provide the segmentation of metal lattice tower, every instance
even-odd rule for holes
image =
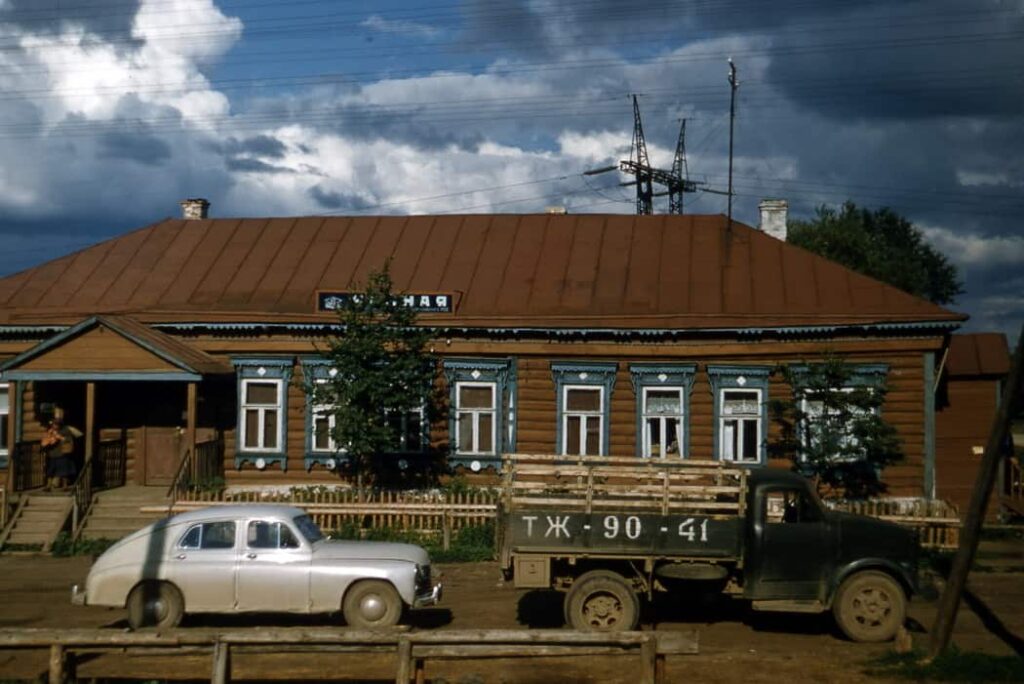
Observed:
[[[637,96],[633,94],[634,129],[630,156],[630,160],[621,162],[620,168],[624,172],[632,174],[636,177],[636,214],[653,214],[653,203],[652,170],[650,166],[638,103]]]

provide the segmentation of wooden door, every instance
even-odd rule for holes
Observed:
[[[144,484],[169,486],[172,482],[181,458],[183,438],[181,429],[176,427],[156,427],[148,426],[143,428],[143,460]]]

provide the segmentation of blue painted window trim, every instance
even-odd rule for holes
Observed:
[[[636,398],[636,455],[643,458],[644,442],[644,388],[680,389],[682,394],[682,420],[683,442],[680,446],[680,458],[685,459],[690,456],[690,399],[696,368],[696,364],[645,364],[638,363],[630,365],[631,380]]]
[[[288,391],[294,363],[292,357],[268,357],[262,358],[240,357],[230,359],[236,370],[236,389],[238,400],[238,412],[236,418],[236,451],[234,460],[236,469],[240,469],[245,462],[256,463],[258,459],[262,459],[268,465],[275,463],[279,464],[282,471],[287,471],[287,447],[288,443],[287,420]],[[246,451],[242,449],[242,438],[244,427],[242,415],[244,401],[243,388],[243,380],[280,380],[282,389],[279,408],[281,414],[279,442],[279,449],[272,451]],[[262,367],[264,373],[259,372]]]
[[[602,404],[602,440],[600,455],[608,455],[610,447],[610,413],[611,395],[614,388],[618,366],[618,362],[551,362],[551,369],[556,388],[556,454],[565,455],[563,436],[564,386],[588,386],[604,388]]]
[[[322,357],[309,357],[300,359],[300,363],[303,371],[303,387],[305,394],[304,429],[304,467],[308,473],[316,464],[331,470],[348,461],[348,454],[343,451],[318,451],[313,448],[313,409],[315,405],[313,391],[317,382],[330,379],[331,366],[329,360]]]
[[[449,415],[448,426],[450,446],[448,460],[451,465],[459,465],[478,470],[491,466],[500,467],[502,453],[515,451],[516,439],[516,364],[513,358],[451,358],[441,361],[449,389]],[[458,453],[457,400],[457,383],[492,383],[495,387],[495,407],[496,424],[495,454]]]
[[[768,406],[769,379],[773,368],[766,366],[716,365],[707,365],[707,373],[711,387],[713,398],[713,458],[721,461],[721,426],[723,391],[728,389],[749,390],[760,390],[760,436],[758,448],[758,460],[755,464],[747,461],[736,461],[741,465],[764,465],[767,460]]]

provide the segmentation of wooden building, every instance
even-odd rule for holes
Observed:
[[[1004,382],[1010,370],[1010,357],[1005,336],[1000,333],[958,334],[952,337],[937,393],[936,442],[936,497],[953,502],[962,512],[967,509],[994,417],[998,409]],[[1001,506],[1019,507],[1021,502],[1011,495],[1002,482],[988,510],[989,515],[997,515]],[[1016,510],[1017,515],[1024,514],[1024,510]]]
[[[889,392],[884,416],[899,429],[907,459],[883,474],[893,494],[930,497],[936,490],[936,376],[953,332],[967,317],[924,301],[722,216],[518,215],[208,219],[200,209],[198,218],[168,219],[0,280],[0,374],[7,410],[6,456],[25,452],[40,437],[49,408],[61,406],[72,424],[85,431],[82,459],[95,457],[102,445],[123,434],[127,482],[167,486],[184,454],[222,438],[223,473],[229,485],[336,483],[337,455],[320,432],[305,388],[330,370],[316,353],[325,336],[339,331],[334,306],[388,260],[396,286],[420,312],[419,321],[440,331],[433,345],[450,401],[447,419],[428,431],[416,415],[406,416],[402,451],[410,460],[429,446],[446,452],[449,464],[481,472],[499,463],[501,452],[577,453],[729,460],[755,465],[768,465],[767,444],[773,434],[767,401],[793,393],[783,382],[780,363],[812,363],[830,350],[858,366],[865,381],[886,380]]]

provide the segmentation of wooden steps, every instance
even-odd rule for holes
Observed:
[[[137,530],[155,521],[167,517],[167,509],[171,502],[166,495],[166,489],[162,487],[148,487],[126,486],[100,492],[95,495],[92,506],[84,524],[80,537],[86,539],[120,539]]]
[[[24,495],[22,501],[7,527],[0,536],[0,546],[4,547],[38,545],[41,551],[48,552],[57,536],[65,528],[72,505],[72,497],[67,494],[54,494],[41,492]]]

